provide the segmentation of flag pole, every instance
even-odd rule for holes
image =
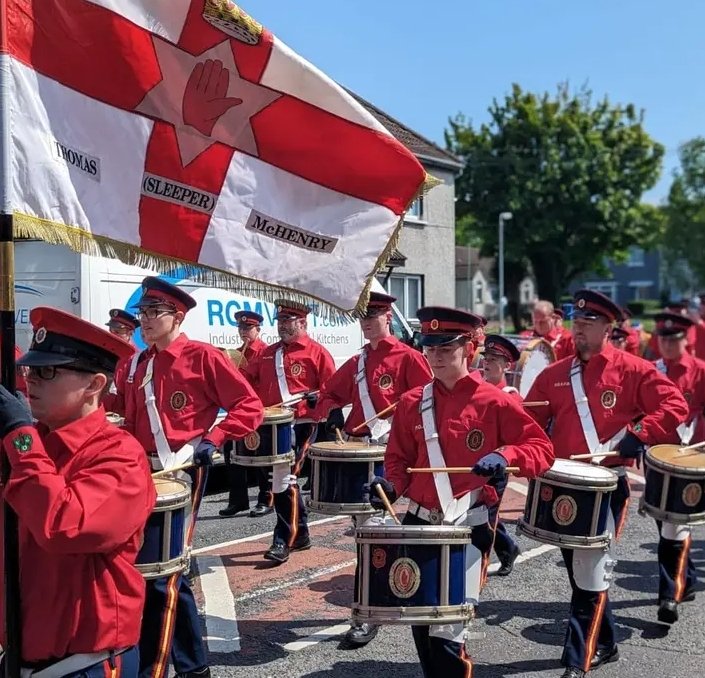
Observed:
[[[15,393],[15,322],[13,214],[11,195],[11,143],[9,122],[11,101],[10,92],[11,82],[10,73],[11,63],[8,51],[7,28],[7,10],[5,0],[0,0],[0,381],[10,392]],[[21,612],[18,519],[13,511],[5,501],[3,507],[4,535],[4,556],[5,646],[4,665],[6,678],[19,678],[21,663]],[[10,470],[7,455],[2,454],[2,465],[1,476],[4,487],[9,476]]]

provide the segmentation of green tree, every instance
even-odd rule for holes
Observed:
[[[605,257],[623,258],[632,244],[647,248],[658,242],[664,223],[657,209],[640,203],[642,194],[658,181],[664,149],[643,130],[643,113],[631,105],[615,107],[606,98],[594,103],[590,91],[584,88],[572,94],[566,84],[559,87],[555,96],[527,93],[516,84],[502,102],[495,99],[489,109],[490,122],[476,128],[461,114],[450,120],[446,136],[447,148],[465,161],[465,167],[456,184],[458,222],[461,226],[459,237],[481,240],[483,256],[497,255],[497,223],[500,212],[511,211],[514,216],[505,226],[505,257],[508,264],[535,272],[540,297],[556,302],[573,279],[583,273],[601,270]]]
[[[674,281],[683,289],[699,287],[705,284],[705,258],[702,254],[705,250],[705,138],[697,137],[682,145],[679,149],[680,168],[675,172],[665,209],[667,222],[663,241],[666,258],[670,269],[687,273],[678,264],[684,262],[687,266],[688,281],[682,279]]]

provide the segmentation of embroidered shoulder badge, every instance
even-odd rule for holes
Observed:
[[[187,400],[186,394],[181,391],[176,391],[171,395],[170,402],[171,408],[176,411],[180,411],[185,407]]]
[[[390,389],[393,385],[393,380],[390,374],[384,374],[380,376],[378,382],[378,386],[380,390],[386,390]]]
[[[467,435],[466,440],[466,444],[468,448],[472,451],[478,451],[482,446],[485,440],[484,433],[479,429],[472,429]]]
[[[28,452],[31,448],[33,443],[33,439],[31,435],[24,433],[26,434],[21,434],[15,437],[13,441],[13,445],[18,452],[23,453]]]
[[[602,393],[601,398],[601,402],[602,406],[606,409],[611,409],[615,406],[617,399],[616,393],[611,390],[607,390]]]
[[[295,363],[291,365],[290,371],[292,376],[297,377],[301,374],[303,370],[303,366],[299,363]]]

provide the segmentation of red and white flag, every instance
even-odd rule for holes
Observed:
[[[239,276],[237,288],[262,293],[261,284],[293,290],[349,312],[357,306],[365,285],[390,250],[403,213],[422,188],[427,175],[417,159],[343,89],[291,50],[229,0],[1,0],[6,6],[6,43],[0,46],[10,75],[11,198],[18,232],[94,252],[97,247],[145,266],[184,261],[211,270],[210,283],[228,284],[220,272]]]

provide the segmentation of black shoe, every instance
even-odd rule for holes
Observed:
[[[238,513],[249,509],[249,504],[237,506],[233,505],[228,505],[226,508],[219,511],[219,515],[222,517],[233,517]]]
[[[375,638],[378,632],[379,626],[365,623],[359,624],[354,623],[346,633],[344,637],[344,642],[350,646],[360,647],[365,645]]]
[[[567,667],[564,672],[561,676],[561,678],[584,678],[586,672],[576,667]]]
[[[265,559],[281,563],[287,562],[289,558],[290,550],[288,546],[283,542],[278,541],[273,543],[264,555]]]
[[[665,599],[660,602],[657,617],[658,621],[669,624],[675,623],[679,619],[678,610],[678,604],[675,600]]]
[[[595,653],[591,662],[590,669],[592,670],[597,668],[604,664],[614,662],[619,659],[619,651],[617,645],[615,645],[609,649],[598,649]]]
[[[250,512],[249,515],[251,517],[262,517],[268,515],[274,511],[273,507],[258,503]]]
[[[209,667],[206,667],[197,671],[180,673],[176,674],[175,678],[210,678],[211,675]]]
[[[500,558],[500,568],[495,572],[496,576],[508,576],[513,570],[514,564],[521,551],[517,545],[514,550],[507,556]]]
[[[695,586],[685,590],[682,597],[680,602],[691,602],[695,600],[696,594]]]
[[[305,536],[297,538],[294,542],[290,548],[291,551],[302,551],[307,550],[311,548],[311,542],[310,537],[307,533]]]

